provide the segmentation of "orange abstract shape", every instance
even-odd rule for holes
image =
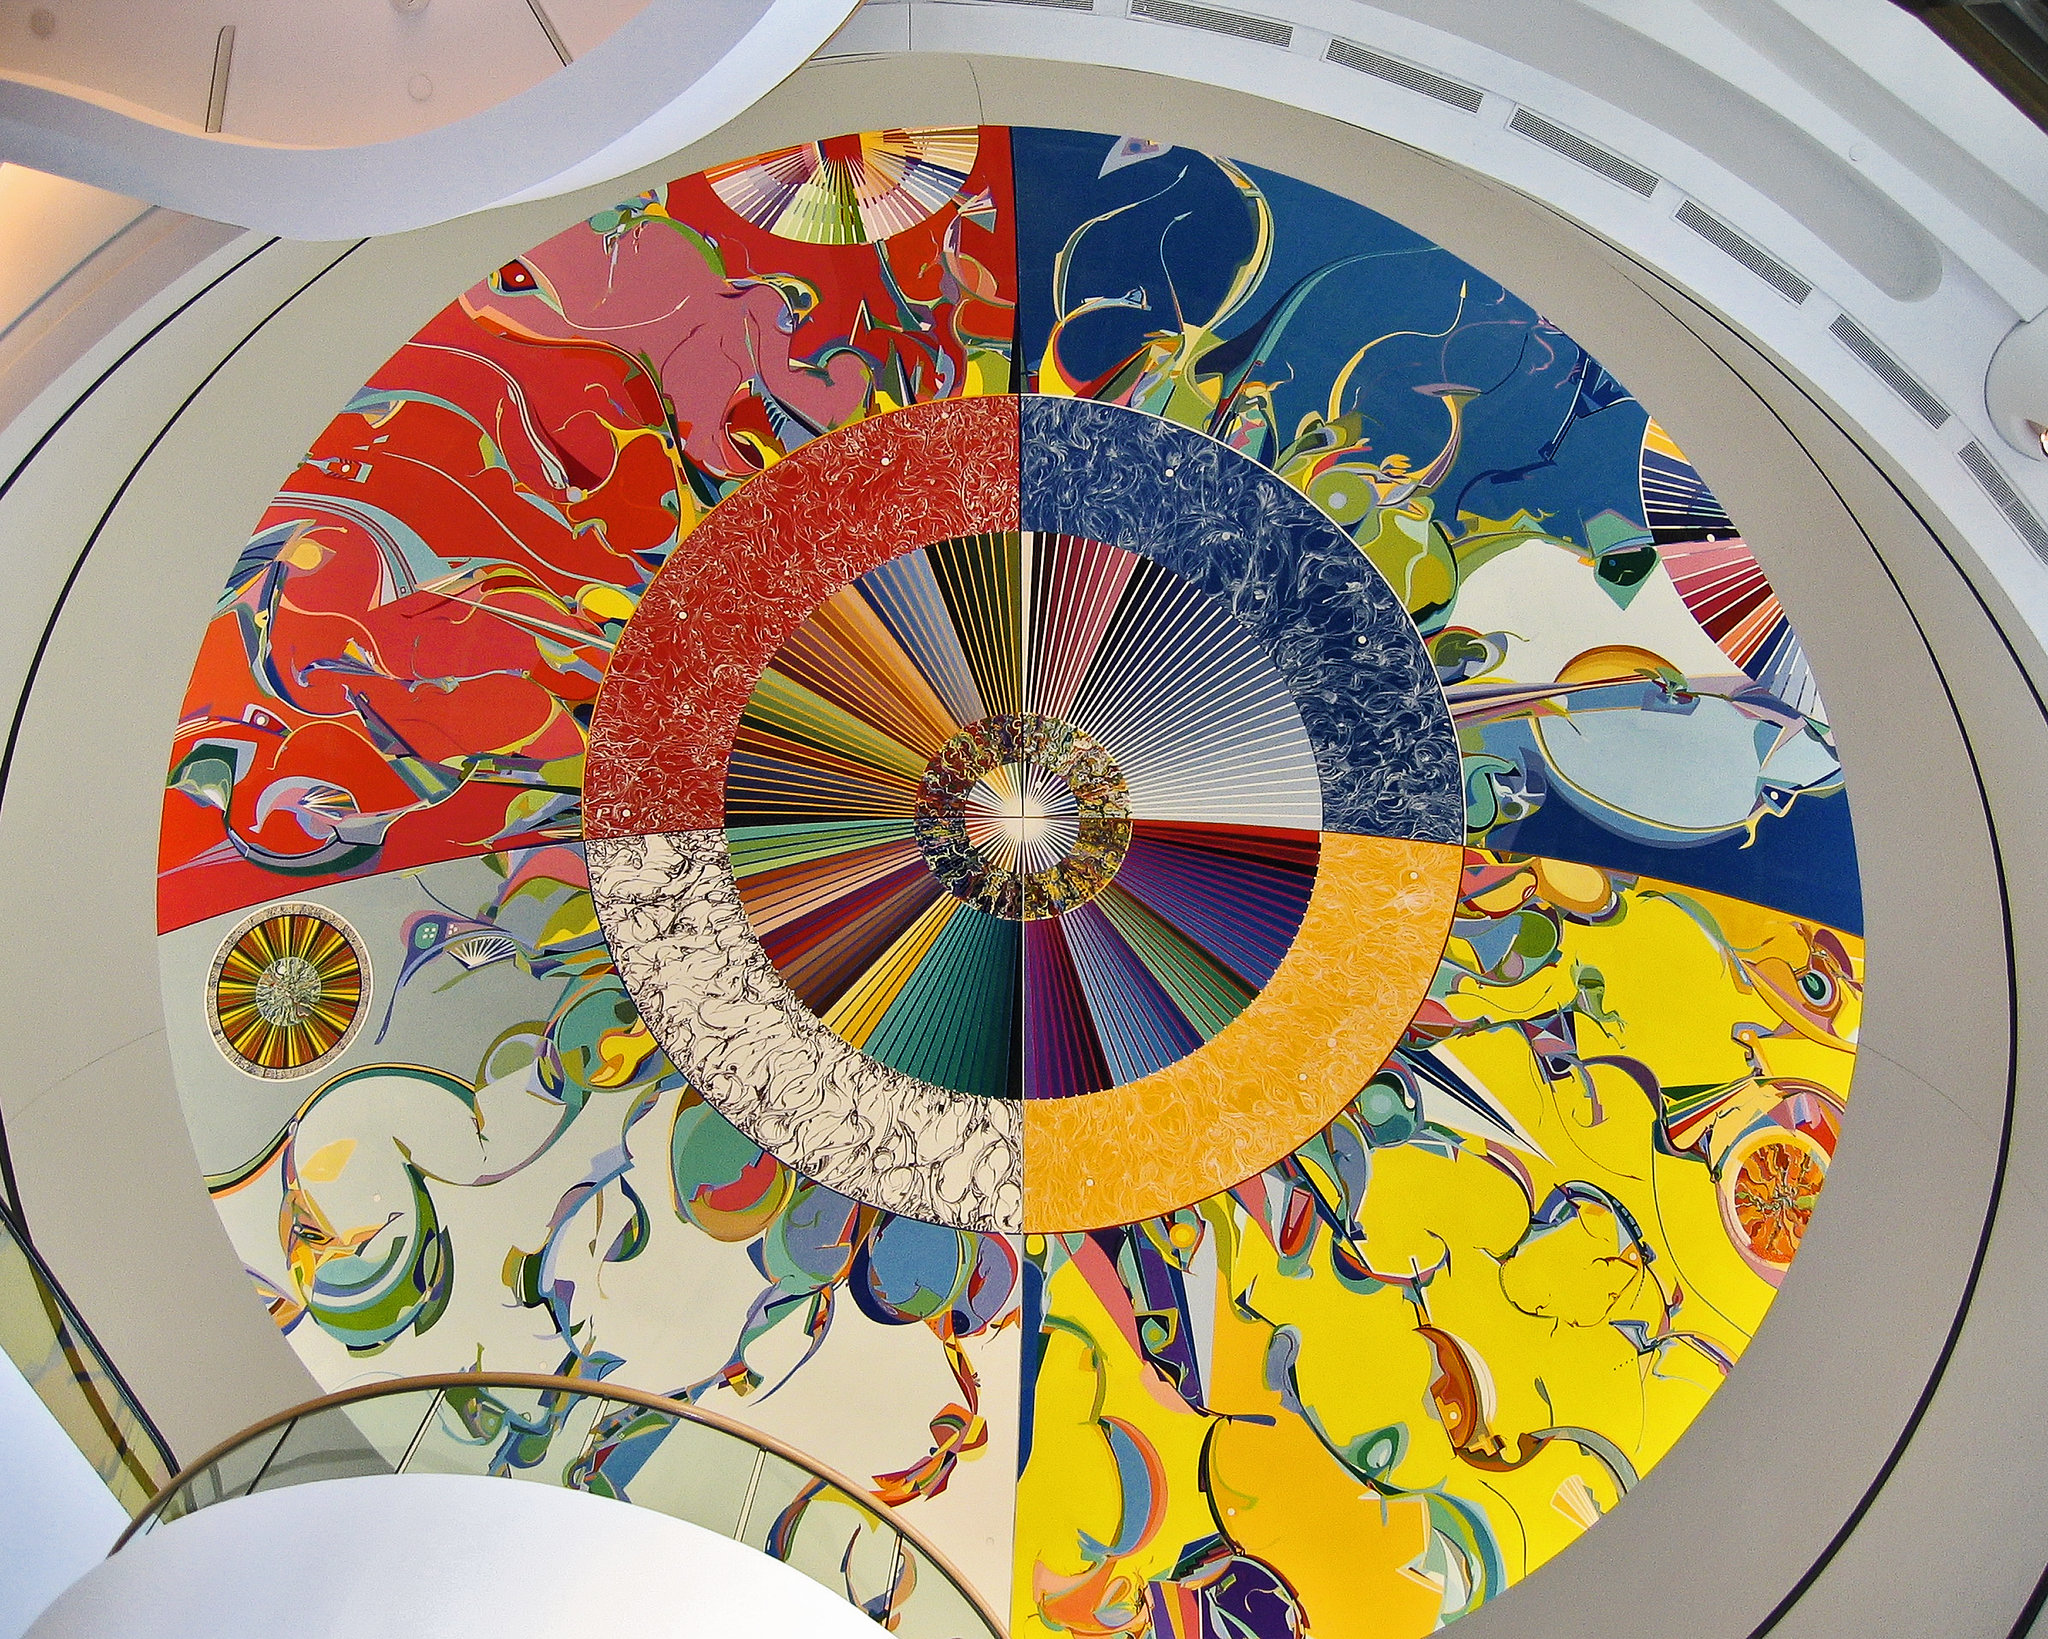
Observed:
[[[1737,1245],[1770,1272],[1789,1268],[1809,1224],[1827,1171],[1826,1156],[1819,1143],[1804,1133],[1768,1128],[1740,1142],[1723,1163],[1722,1188]]]
[[[961,1405],[948,1404],[930,1422],[933,1444],[926,1457],[906,1468],[874,1476],[877,1498],[892,1507],[941,1494],[960,1459],[984,1448],[989,1437],[985,1418]]]

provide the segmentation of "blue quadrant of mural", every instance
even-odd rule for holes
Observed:
[[[1211,594],[1255,638],[1288,684],[1317,755],[1325,830],[1453,843],[1463,838],[1456,741],[1440,689],[1414,627],[1379,575],[1361,574],[1355,548],[1318,508],[1244,456],[1170,422],[1115,406],[1028,396],[1022,406],[1021,506],[1024,528],[1101,540],[1142,553]]]
[[[1496,282],[1384,216],[1287,177],[1185,150],[1065,131],[1015,131],[1020,265],[1051,275],[1020,284],[1019,346],[1031,388],[1125,403],[1211,435],[1269,465],[1318,502],[1387,577],[1430,644],[1462,733],[1470,842],[1666,877],[1861,931],[1861,906],[1848,801],[1818,700],[1774,695],[1722,653],[1662,654],[1639,635],[1660,630],[1651,605],[1674,597],[1643,496],[1684,464],[1627,389],[1583,349]],[[1533,613],[1569,600],[1585,648],[1532,667],[1518,642]],[[1675,610],[1681,641],[1715,633],[1710,585],[1693,620]],[[1702,535],[1734,535],[1724,515],[1706,518]],[[1606,612],[1616,640],[1593,641]]]

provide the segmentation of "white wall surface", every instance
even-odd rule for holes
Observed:
[[[50,1602],[101,1560],[127,1521],[126,1513],[11,1362],[0,1354],[0,1639],[18,1639]]]
[[[149,209],[143,202],[15,164],[0,164],[0,335],[7,330],[77,266]]]
[[[872,1639],[877,1629],[858,1609],[796,1571],[751,1548],[645,1508],[544,1485],[484,1477],[408,1474],[313,1482],[219,1504],[140,1537],[73,1587],[29,1631],[30,1639],[258,1639],[284,1633],[299,1639],[552,1639],[580,1633],[619,1639]]]

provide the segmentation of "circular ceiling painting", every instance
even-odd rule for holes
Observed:
[[[1847,800],[1819,683],[1761,566],[1681,446],[1604,366],[1501,286],[1383,216],[1275,173],[1138,137],[990,127],[862,133],[748,159],[626,199],[481,278],[378,370],[307,453],[234,564],[198,658],[166,780],[159,901],[167,1022],[188,1122],[218,1208],[272,1317],[322,1382],[469,1367],[564,1370],[681,1394],[792,1440],[910,1510],[1024,1636],[1421,1635],[1495,1597],[1619,1504],[1735,1367],[1808,1230],[1844,1120],[1862,998],[1861,909]],[[491,1465],[549,1464],[626,1497],[662,1427],[602,1445],[528,1410]],[[775,1550],[836,1575],[851,1562],[794,1497],[756,1510]],[[888,1623],[904,1589],[852,1590]]]
[[[1201,435],[1122,407],[1035,396],[942,401],[815,438],[754,482],[748,508],[717,511],[651,585],[620,645],[593,723],[584,807],[596,906],[639,1014],[701,1095],[784,1163],[856,1200],[962,1228],[1064,1231],[1143,1219],[1228,1188],[1314,1136],[1381,1065],[1429,991],[1458,892],[1463,818],[1457,734],[1422,636],[1340,528],[1266,467]],[[960,510],[948,540],[904,549],[887,522],[937,495]]]

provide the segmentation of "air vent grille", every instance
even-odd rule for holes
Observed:
[[[1677,220],[1796,304],[1802,304],[1812,292],[1812,284],[1688,199],[1677,212]]]
[[[2048,563],[2048,527],[2019,494],[1981,445],[1972,440],[1958,451],[1959,460],[2037,557]]]
[[[1293,31],[1290,25],[1177,0],[1131,0],[1130,15],[1231,37],[1283,47],[1292,45]]]
[[[1552,150],[1568,160],[1605,177],[1646,198],[1654,193],[1659,179],[1655,174],[1525,108],[1518,108],[1509,122],[1509,129]]]
[[[1483,93],[1478,89],[1362,47],[1337,37],[1329,43],[1325,55],[1327,61],[1424,95],[1468,113],[1477,113],[1483,104]]]
[[[1844,347],[1905,402],[1932,428],[1941,428],[1951,417],[1947,408],[1847,314],[1843,312],[1828,328]]]

